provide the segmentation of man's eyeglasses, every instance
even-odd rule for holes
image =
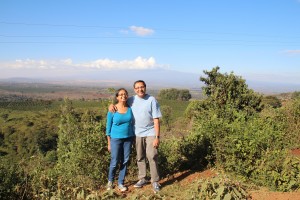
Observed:
[[[138,87],[135,87],[135,89],[144,89],[145,87],[146,86],[142,86]]]

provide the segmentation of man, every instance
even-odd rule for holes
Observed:
[[[138,177],[139,181],[133,186],[136,188],[140,188],[147,184],[146,175],[146,158],[148,159],[150,168],[151,180],[152,186],[155,193],[160,191],[159,177],[158,164],[158,149],[160,141],[160,124],[159,120],[162,116],[159,105],[157,101],[153,96],[146,94],[146,84],[143,80],[139,80],[134,83],[134,90],[136,94],[128,99],[127,102],[131,108],[133,113],[134,119],[134,130],[136,138],[137,163],[139,172],[138,173]],[[114,106],[110,106],[111,111],[115,110]]]

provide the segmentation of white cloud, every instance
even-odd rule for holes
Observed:
[[[0,64],[0,68],[13,69],[32,69],[41,70],[60,69],[65,68],[74,67],[74,66],[71,59],[59,60],[41,60],[27,59],[21,60],[23,59],[19,59],[11,62],[1,62]]]
[[[63,60],[36,60],[30,59],[20,60],[16,60],[12,62],[0,62],[0,69],[25,69],[48,70],[75,70],[98,69],[108,70],[121,69],[147,69],[162,68],[166,68],[168,65],[161,65],[157,64],[154,57],[144,58],[140,56],[132,60],[123,60],[119,61],[106,58],[82,63],[74,63],[72,59],[68,58]]]
[[[300,55],[300,50],[287,50],[283,51],[285,54],[292,55]],[[300,0],[299,0],[299,1],[300,1]]]
[[[154,30],[142,27],[135,26],[131,26],[129,27],[131,31],[133,31],[136,35],[140,36],[144,36],[151,35],[154,33]]]
[[[88,62],[80,65],[87,68],[108,69],[148,69],[157,68],[159,67],[156,63],[155,59],[152,57],[148,58],[148,59],[140,57],[135,58],[137,59],[131,60],[127,60],[119,61],[107,59],[101,59],[94,61]]]
[[[72,59],[68,58],[69,59],[62,60],[62,64],[63,63],[67,65],[72,65],[73,61],[72,63]]]

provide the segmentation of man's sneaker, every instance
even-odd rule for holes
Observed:
[[[118,188],[121,192],[123,192],[127,191],[127,187],[121,184],[120,185],[119,183]]]
[[[113,188],[113,183],[110,181],[107,183],[106,190],[112,190]]]
[[[140,188],[147,184],[147,180],[143,178],[144,179],[140,179],[134,186],[136,188]]]
[[[160,190],[160,184],[157,182],[153,182],[152,184],[153,190],[155,193],[159,192]]]

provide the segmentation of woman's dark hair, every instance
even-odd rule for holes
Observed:
[[[136,83],[140,83],[139,82],[143,83],[143,84],[146,88],[146,83],[142,80],[138,80],[134,82],[133,87],[135,88]]]
[[[119,92],[123,90],[124,90],[127,95],[128,95],[128,91],[124,88],[121,88],[117,90],[115,94],[115,97],[118,97],[119,96]]]

